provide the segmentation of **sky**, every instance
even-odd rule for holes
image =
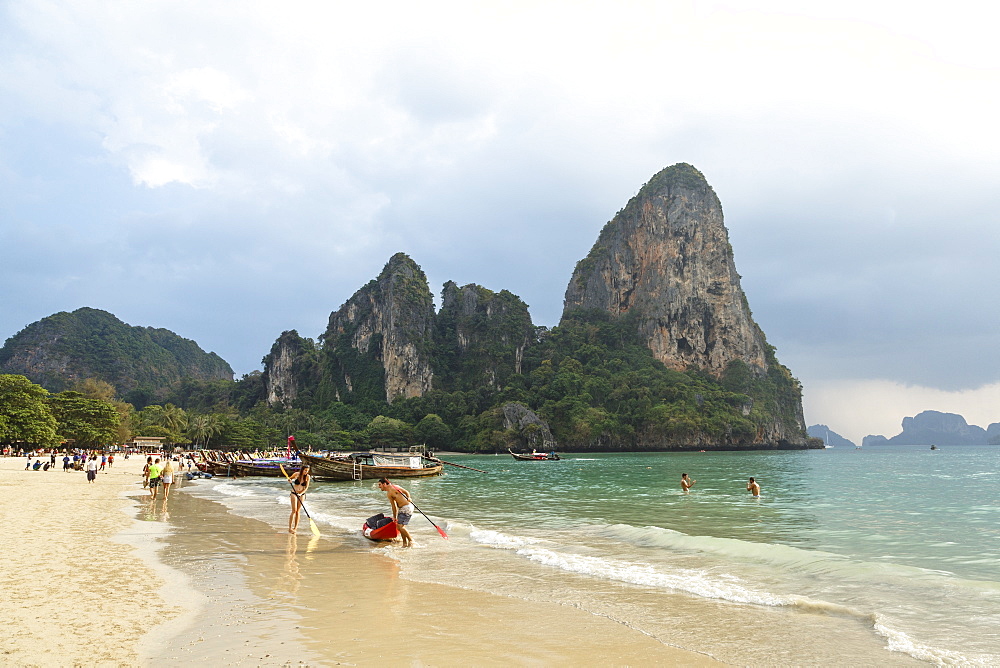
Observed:
[[[318,338],[332,313],[401,250],[422,266],[436,295],[447,279],[515,293],[528,304],[535,324],[557,325],[567,282],[607,221],[661,168],[683,161],[700,168],[722,201],[738,270],[754,316],[782,361],[803,384],[806,424],[821,423],[858,443],[867,434],[897,435],[902,418],[929,409],[963,414],[973,425],[1000,422],[1000,43],[994,37],[1000,9],[980,1],[939,4],[867,1],[641,2],[393,2],[4,0],[0,16],[0,341],[45,316],[86,306],[109,311],[128,324],[168,328],[227,359],[239,375],[254,371],[282,330]]]

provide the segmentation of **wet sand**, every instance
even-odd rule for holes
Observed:
[[[235,516],[216,503],[182,493],[170,499],[165,517],[159,502],[146,509],[145,518],[173,526],[158,556],[168,566],[189,576],[205,605],[173,641],[145,651],[144,661],[158,665],[181,665],[197,659],[216,665],[372,665],[384,663],[439,666],[490,665],[705,665],[717,663],[702,655],[672,648],[639,631],[577,609],[571,601],[531,602],[441,585],[413,582],[400,577],[398,562],[383,555],[378,547],[349,535],[315,538],[305,529],[295,537],[261,521]]]
[[[5,562],[0,611],[6,622],[0,664],[15,666],[181,666],[195,661],[222,666],[307,666],[401,664],[442,666],[463,665],[706,665],[716,663],[703,655],[674,648],[629,627],[575,608],[572,601],[532,602],[441,585],[413,582],[400,577],[398,564],[374,544],[337,534],[316,539],[307,530],[294,537],[262,521],[232,515],[222,505],[184,493],[190,482],[172,488],[169,500],[150,501],[141,486],[142,458],[120,459],[92,485],[81,471],[23,471],[23,458],[0,458],[0,509],[10,528],[0,539]]]

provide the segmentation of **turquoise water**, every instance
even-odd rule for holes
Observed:
[[[509,457],[446,456],[447,460],[490,471],[485,474],[450,467],[448,476],[404,482],[420,507],[451,535],[445,542],[419,514],[411,523],[418,549],[373,548],[400,561],[404,577],[532,600],[561,600],[657,638],[734,663],[802,664],[923,662],[942,665],[999,665],[1000,651],[1000,448],[884,446],[861,450],[836,448],[819,451],[668,453],[569,455],[559,462],[517,462]],[[385,509],[385,497],[368,482],[314,484],[307,503],[325,533],[355,534],[364,518]],[[196,493],[222,501],[235,511],[282,526],[287,516],[287,495],[281,482],[267,479],[224,481],[200,482]],[[697,481],[691,493],[680,491],[679,478],[684,471]],[[762,487],[761,499],[751,498],[745,487],[751,475]]]

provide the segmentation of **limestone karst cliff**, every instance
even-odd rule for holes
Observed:
[[[741,285],[718,197],[699,171],[687,164],[677,164],[656,174],[603,229],[588,256],[577,264],[565,295],[564,312],[579,308],[604,310],[616,315],[636,313],[640,334],[656,357],[668,367],[682,370],[693,365],[719,377],[731,360],[740,359],[760,375],[767,370],[766,342],[751,316]]]
[[[396,399],[419,396],[431,389],[433,375],[431,361],[434,312],[433,301],[424,273],[416,263],[404,253],[397,253],[388,262],[378,277],[360,289],[339,309],[330,316],[328,327],[321,338],[322,350],[320,365],[328,395],[332,390],[333,398],[340,398],[346,393],[358,393],[374,399],[377,395],[389,403]]]
[[[759,428],[757,441],[805,442],[805,427],[798,384],[777,360],[752,316],[740,283],[719,199],[700,171],[683,163],[666,168],[651,178],[602,231],[587,257],[577,264],[565,294],[563,318],[588,310],[599,310],[617,317],[629,316],[635,323],[640,337],[660,362],[675,370],[698,369],[724,381],[728,378],[753,397],[754,379],[770,378],[788,390],[768,398],[776,404],[769,412],[777,418]]]
[[[291,330],[282,333],[262,362],[264,367],[263,379],[266,395],[266,400],[269,405],[290,408],[299,400],[304,393],[311,393],[319,376],[318,371],[318,350],[314,341],[300,336],[297,331]]]
[[[459,288],[453,281],[447,281],[442,292],[442,307],[436,317],[434,335],[436,355],[435,388],[445,390],[472,389],[485,386],[495,390],[501,388],[513,374],[521,374],[524,353],[534,338],[535,329],[531,321],[527,305],[515,295],[505,290],[498,293],[473,283]]]

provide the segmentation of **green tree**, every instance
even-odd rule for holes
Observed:
[[[65,391],[50,397],[52,412],[58,424],[58,431],[64,438],[73,440],[78,446],[91,447],[111,444],[117,437],[121,418],[118,412],[110,402],[98,399],[90,399],[75,391]]]
[[[452,434],[451,430],[437,414],[428,414],[417,424],[414,430],[415,438],[433,449],[441,449],[449,446],[452,438]]]
[[[374,418],[365,429],[365,435],[373,447],[381,448],[390,447],[404,447],[412,443],[413,428],[401,420],[379,415]]]
[[[0,441],[8,443],[20,442],[45,447],[53,447],[59,444],[56,421],[48,402],[49,394],[47,390],[29,381],[25,376],[5,374],[0,376]]]

